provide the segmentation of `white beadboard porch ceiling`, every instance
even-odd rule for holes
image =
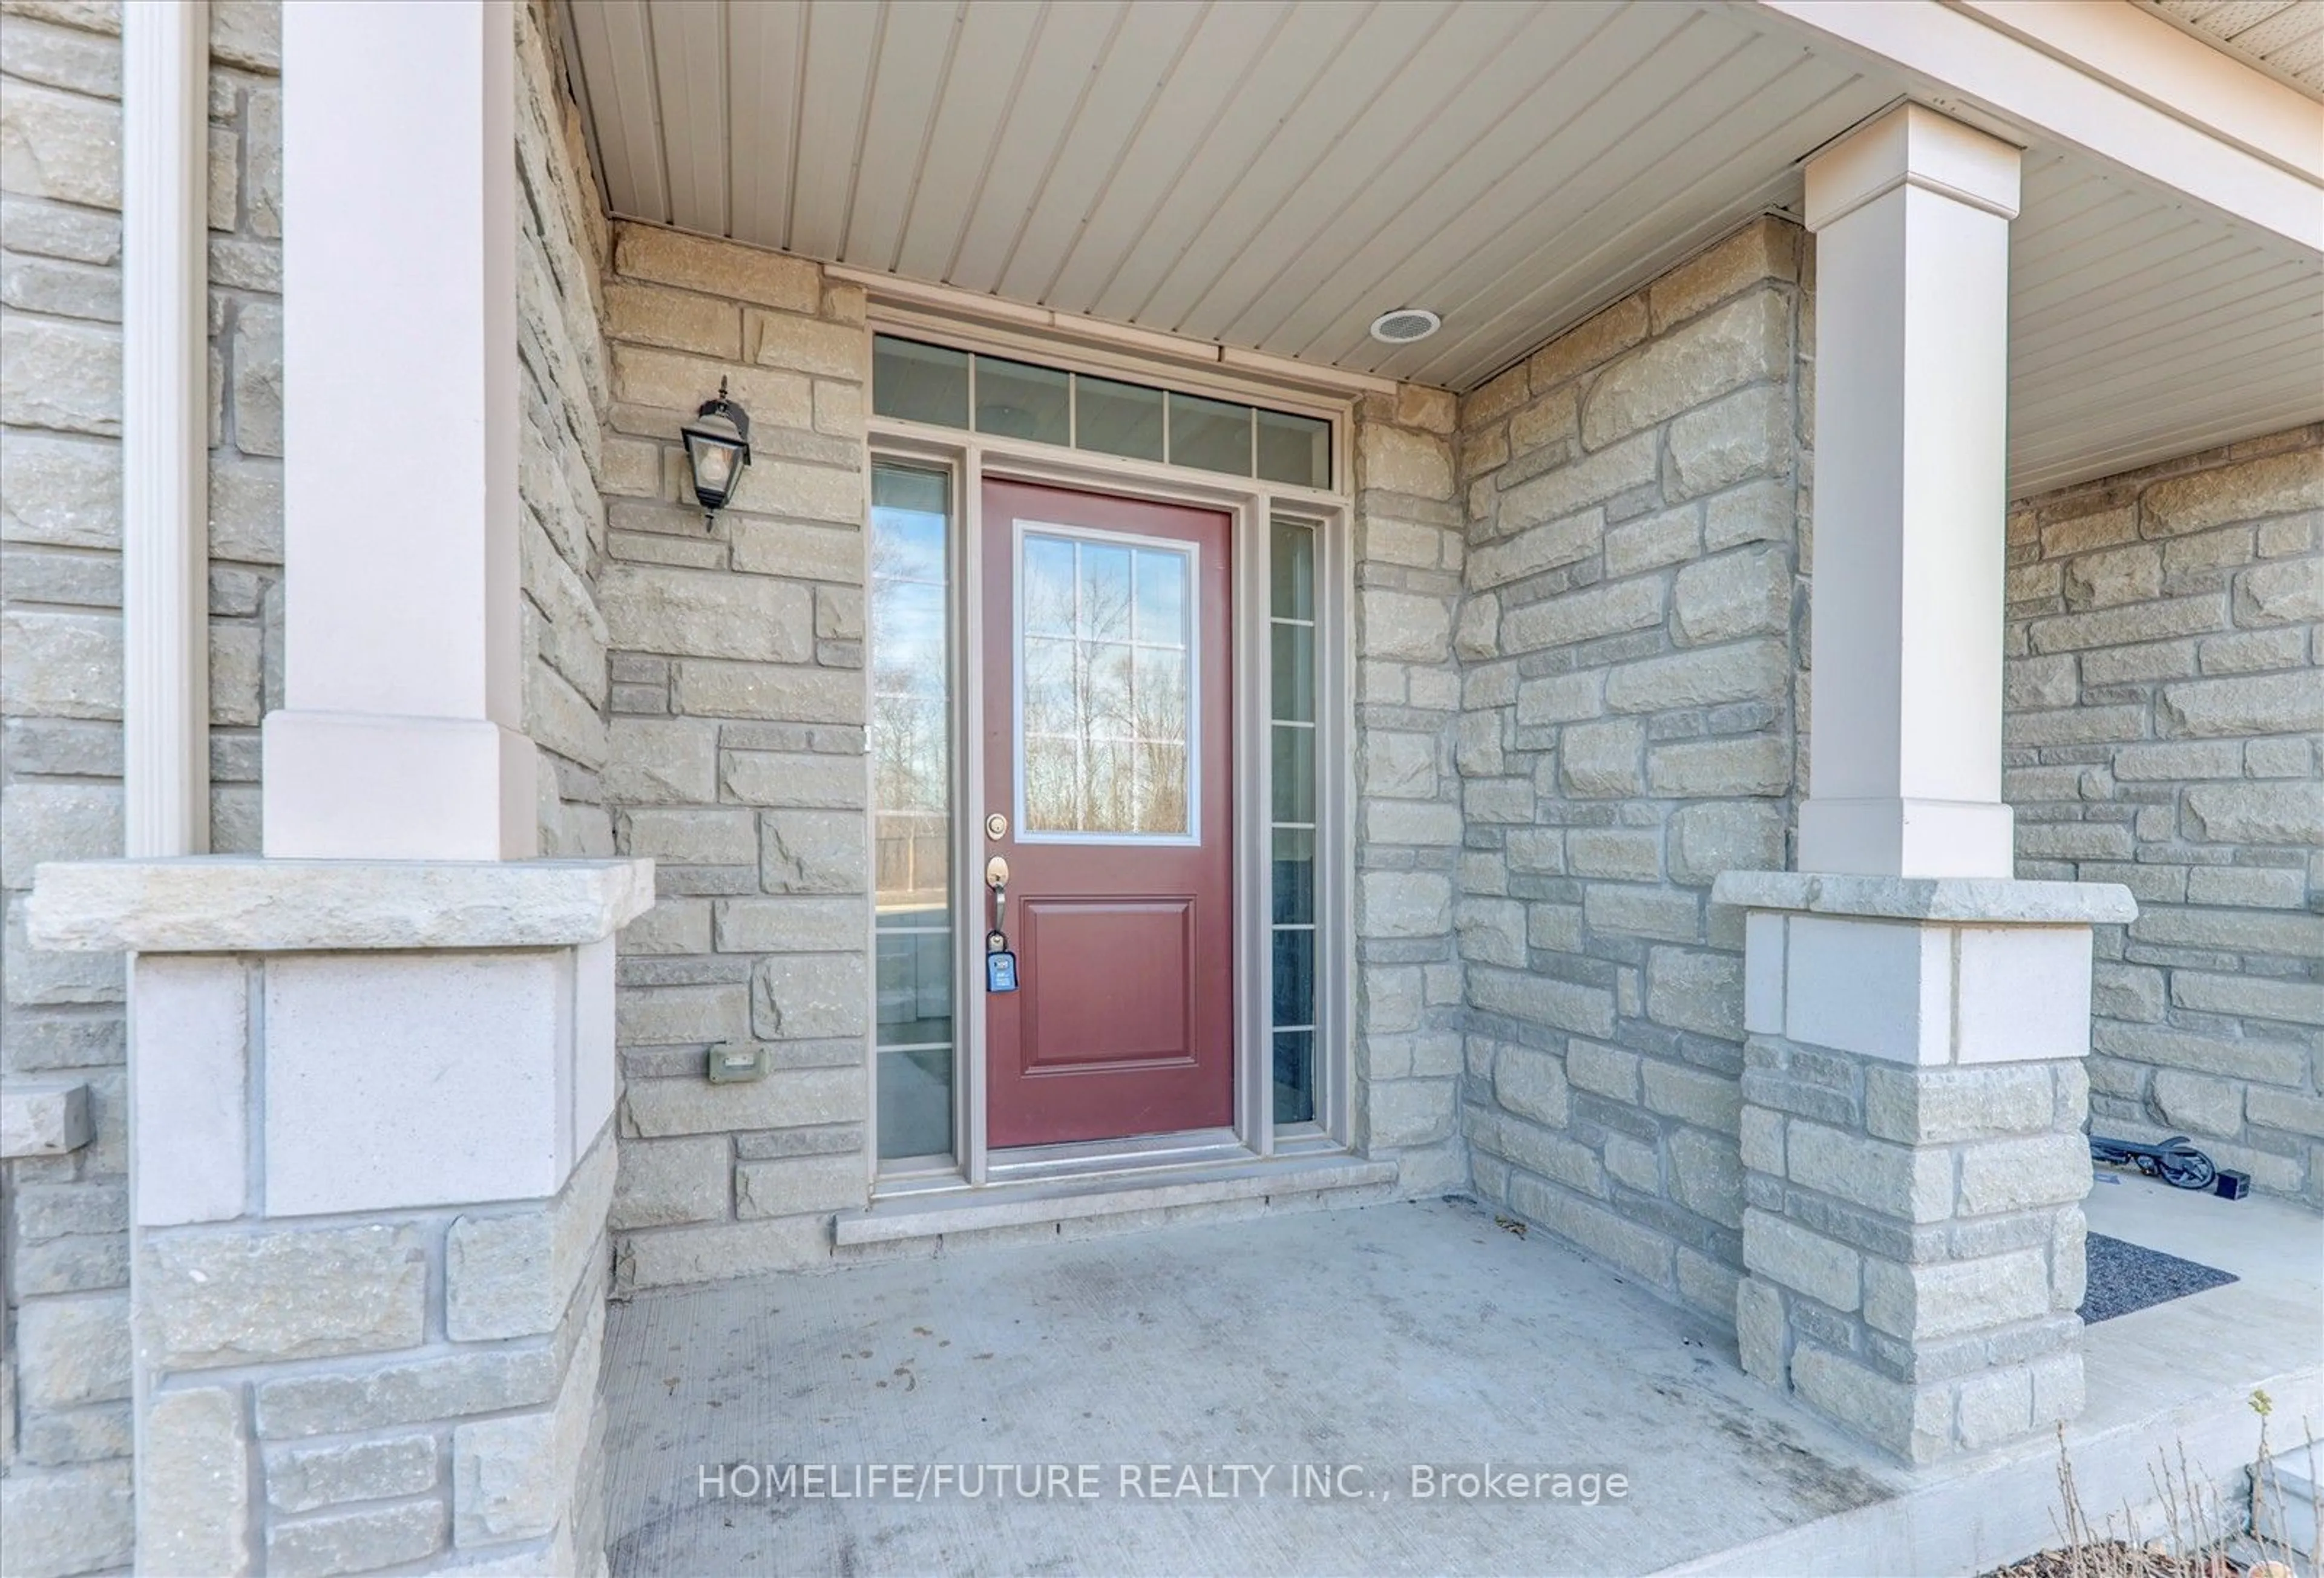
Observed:
[[[1464,390],[1763,209],[1797,207],[1801,157],[1903,94],[1903,87],[1732,0],[571,0],[569,41],[613,213],[1068,312],[1339,367]],[[2012,490],[2022,494],[2324,417],[2324,275],[2316,260],[2112,173],[2083,156],[2034,146],[2013,246]],[[1406,304],[1441,312],[1445,328],[1428,342],[1392,349],[1368,337],[1374,316]]]

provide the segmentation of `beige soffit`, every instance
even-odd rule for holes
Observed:
[[[1762,211],[1797,211],[1801,158],[1898,97],[1937,91],[1901,66],[1759,5],[1668,0],[1409,0],[1372,7],[1321,0],[1250,0],[1205,6],[1165,0],[975,1],[944,6],[856,0],[572,0],[567,40],[613,213],[840,263],[862,277],[945,287],[953,298],[1192,342],[1223,363],[1259,356],[1465,390]],[[2324,417],[2324,280],[2317,255],[2071,146],[2028,133],[2024,209],[2013,232],[2012,489],[2028,493]],[[1370,340],[1371,318],[1399,305],[1440,311],[1443,331],[1404,348]]]
[[[2138,0],[2139,4],[2197,37],[2310,94],[2324,97],[2324,0]]]

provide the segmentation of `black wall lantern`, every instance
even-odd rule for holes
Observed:
[[[729,502],[750,460],[748,412],[727,398],[727,382],[723,377],[718,396],[700,406],[696,419],[680,428],[692,472],[694,491],[706,514],[706,529],[709,529],[716,512]]]

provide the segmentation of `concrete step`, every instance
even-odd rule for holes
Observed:
[[[2324,1467],[2324,1445],[2311,1443],[2273,1458],[2254,1469],[2253,1526],[2255,1536],[2266,1544],[2285,1546],[2314,1561],[2320,1555],[2319,1536],[2319,1467]]]

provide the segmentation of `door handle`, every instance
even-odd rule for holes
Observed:
[[[995,855],[989,859],[985,870],[985,883],[994,896],[992,936],[1005,939],[1005,919],[1010,867],[1005,858]],[[990,937],[987,945],[991,948]]]

